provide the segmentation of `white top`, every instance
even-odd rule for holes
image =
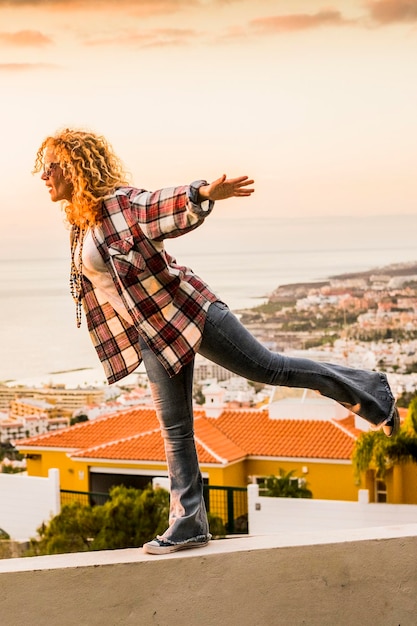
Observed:
[[[100,303],[108,302],[128,323],[133,324],[133,321],[120,296],[114,284],[113,279],[104,262],[100,253],[95,244],[90,228],[85,235],[83,244],[82,257],[83,273],[92,283],[96,288]]]

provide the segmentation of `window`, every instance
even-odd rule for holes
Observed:
[[[380,476],[376,475],[375,482],[375,502],[380,503],[386,503],[387,501],[387,488],[386,483]]]

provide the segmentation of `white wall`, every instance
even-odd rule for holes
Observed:
[[[283,532],[323,531],[330,530],[376,527],[417,523],[417,505],[409,505],[374,503],[370,503],[366,497],[366,490],[359,490],[359,502],[271,497],[259,497],[259,485],[248,485],[248,517],[249,535],[271,535]]]
[[[49,469],[48,478],[34,477],[18,474],[6,474],[0,473],[0,527],[10,535],[11,539],[18,541],[26,541],[37,535],[36,530],[43,522],[48,522],[50,518],[60,512],[60,494],[59,469]]]
[[[316,533],[292,534],[258,537],[248,536],[210,542],[207,547],[164,555],[147,555],[140,549],[109,550],[0,560],[0,598],[2,626],[170,626],[182,624],[189,626],[347,626],[416,626],[417,604],[417,524],[391,528],[361,529]]]

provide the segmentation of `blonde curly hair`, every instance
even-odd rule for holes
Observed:
[[[88,131],[75,130],[67,128],[45,139],[37,151],[33,173],[42,171],[44,163],[44,154],[46,149],[52,149],[55,154],[56,161],[62,169],[65,180],[73,186],[72,201],[64,205],[64,211],[68,222],[81,228],[91,225],[98,224],[101,220],[101,208],[103,199],[114,191],[116,187],[128,184],[127,174],[121,161],[115,154],[111,146],[104,137]]]

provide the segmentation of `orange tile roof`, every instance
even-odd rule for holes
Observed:
[[[334,424],[340,428],[345,430],[349,434],[355,437],[355,440],[364,430],[358,429],[355,425],[355,417],[351,412],[348,416],[339,420],[332,420]]]
[[[195,420],[195,437],[196,441],[200,446],[204,447],[207,452],[211,452],[216,458],[218,462],[232,462],[244,458],[247,454],[246,450],[238,445],[218,429],[215,422],[205,417],[200,417]],[[201,458],[199,453],[200,462],[203,462]]]
[[[158,425],[155,430],[110,442],[75,452],[71,456],[75,458],[87,458],[116,460],[166,461],[163,441]],[[221,433],[204,417],[198,414],[195,420],[195,435],[197,452],[200,463],[210,464],[227,463],[246,457],[246,453]]]
[[[134,460],[160,462],[165,463],[165,454],[163,440],[159,430],[154,432],[141,435],[136,435],[123,440],[113,442],[97,447],[89,448],[80,452],[76,452],[71,455],[72,458],[81,459],[92,458],[96,460],[111,460],[130,461]],[[219,462],[217,458],[211,454],[204,446],[196,442],[197,453],[200,463],[211,464]]]
[[[353,418],[346,418],[339,423],[331,420],[327,421],[286,419],[270,419],[267,410],[226,410],[217,418],[207,418],[202,410],[196,410],[195,435],[199,459],[202,464],[226,464],[250,456],[331,459],[350,460],[357,432],[353,425]],[[163,443],[154,408],[135,407],[107,415],[63,429],[16,442],[18,449],[23,451],[28,448],[54,448],[71,449],[73,458],[90,458],[108,460],[166,461]]]
[[[101,416],[95,419],[77,424],[68,428],[50,432],[16,442],[20,448],[35,446],[45,448],[51,447],[69,449],[83,449],[114,441],[140,433],[147,432],[159,428],[154,408],[134,409],[130,408]]]
[[[126,438],[113,441],[74,452],[70,457],[77,458],[112,459],[129,460],[138,460],[137,454],[140,449],[140,460],[145,461],[160,461],[165,459],[163,440],[158,427],[151,432],[134,435]]]
[[[350,459],[353,449],[355,438],[338,427],[336,422],[329,421],[286,419],[270,419],[267,410],[260,411],[224,411],[219,418],[207,418],[216,422],[216,427],[236,444],[246,450],[249,456],[301,457],[331,459]]]

